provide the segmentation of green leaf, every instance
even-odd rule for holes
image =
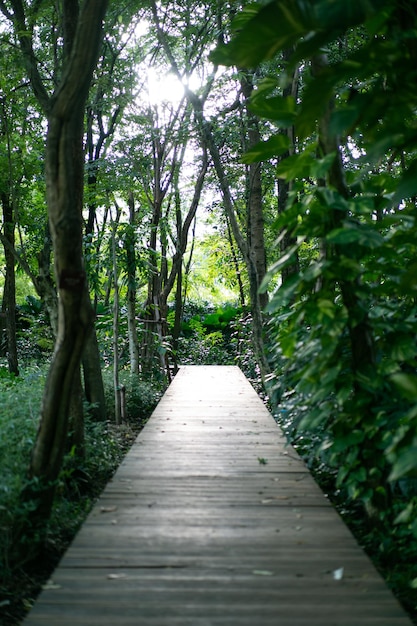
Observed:
[[[290,156],[281,161],[276,168],[277,177],[286,180],[292,180],[296,178],[307,178],[310,176],[311,170],[314,165],[314,158],[311,154],[303,152],[305,153]]]
[[[353,106],[348,106],[333,112],[330,123],[330,132],[334,135],[343,135],[349,132],[349,130],[353,127],[357,120],[359,115],[359,111],[357,107]]]
[[[296,274],[294,274],[285,281],[277,290],[266,307],[266,311],[272,313],[276,311],[289,302],[293,297],[300,283],[300,277]]]
[[[280,338],[280,344],[282,352],[284,356],[290,358],[293,354],[297,344],[297,337],[295,333],[291,333],[286,335],[285,335]]]
[[[329,233],[326,237],[327,242],[333,244],[345,245],[354,243],[371,249],[374,249],[380,246],[384,243],[384,239],[382,235],[368,226],[356,224],[348,223],[344,227],[335,229]]]
[[[395,517],[394,524],[407,523],[409,522],[414,511],[414,503],[410,502],[405,509],[403,509],[399,515],[398,514],[396,518]]]
[[[315,159],[312,163],[310,174],[314,177],[318,179],[320,178],[324,178],[327,173],[335,160],[336,154],[334,153],[329,153],[324,157],[320,159]]]
[[[285,128],[293,125],[296,118],[296,105],[295,100],[292,96],[284,97],[279,96],[268,98],[264,98],[262,93],[260,98],[255,91],[255,97],[252,97],[251,102],[249,107],[252,112],[259,116],[275,122],[281,127]]]
[[[316,18],[318,23],[321,24],[323,29],[327,31],[327,28],[336,29],[342,25],[346,28],[355,26],[365,21],[374,17],[382,8],[386,3],[380,0],[356,0],[352,2],[338,1],[340,2],[330,2],[327,0],[323,0],[320,2],[316,3]]]
[[[287,250],[267,271],[263,280],[260,287],[261,292],[265,290],[271,279],[284,267],[292,260],[294,256],[301,244],[301,238],[299,243],[298,242]]]
[[[409,400],[417,402],[417,376],[400,372],[395,374],[390,377],[392,381],[396,386],[400,392],[402,396]]]
[[[288,136],[283,134],[278,134],[271,137],[267,140],[259,143],[245,153],[242,158],[242,162],[248,164],[261,161],[264,161],[283,154],[287,152],[290,145],[290,141]]]
[[[401,451],[400,457],[394,462],[392,471],[388,477],[389,481],[395,481],[417,469],[417,460],[416,449],[414,445],[409,448]]]
[[[401,177],[397,186],[397,189],[394,197],[394,201],[398,203],[405,199],[414,197],[417,193],[417,159],[415,159]]]
[[[331,319],[335,318],[336,311],[336,307],[333,301],[326,299],[319,299],[317,302],[318,309],[319,309],[321,313]]]
[[[227,65],[235,65],[239,67],[254,67],[264,60],[271,58],[279,51],[290,47],[295,44],[299,37],[305,34],[311,29],[312,21],[312,16],[310,3],[306,3],[301,0],[281,0],[277,2],[271,2],[261,8],[251,19],[244,21],[242,28],[228,44],[218,46],[210,55],[211,60],[215,63]]]

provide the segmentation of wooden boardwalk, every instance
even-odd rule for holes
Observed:
[[[53,577],[23,624],[30,626],[410,626],[410,621],[355,540],[316,484],[293,449],[287,446],[277,425],[238,367],[192,366],[181,369],[62,560]]]

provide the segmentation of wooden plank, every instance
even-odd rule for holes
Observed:
[[[411,622],[292,448],[287,443],[273,419],[238,367],[199,366],[182,368],[57,568],[50,588],[45,589],[24,623],[28,626],[155,626],[344,626],[409,626]]]

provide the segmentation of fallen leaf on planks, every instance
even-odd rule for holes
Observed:
[[[117,510],[117,506],[112,506],[104,507],[104,506],[100,508],[100,512],[103,513],[113,512]]]
[[[42,588],[43,590],[60,589],[61,587],[61,585],[57,584],[54,583],[52,579],[49,579],[43,586],[42,584]]]

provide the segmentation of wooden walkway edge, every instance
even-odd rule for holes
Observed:
[[[24,622],[26,626],[410,626],[411,622],[293,449],[287,445],[274,420],[240,370],[229,366],[188,366],[181,369],[115,475],[107,487]]]

